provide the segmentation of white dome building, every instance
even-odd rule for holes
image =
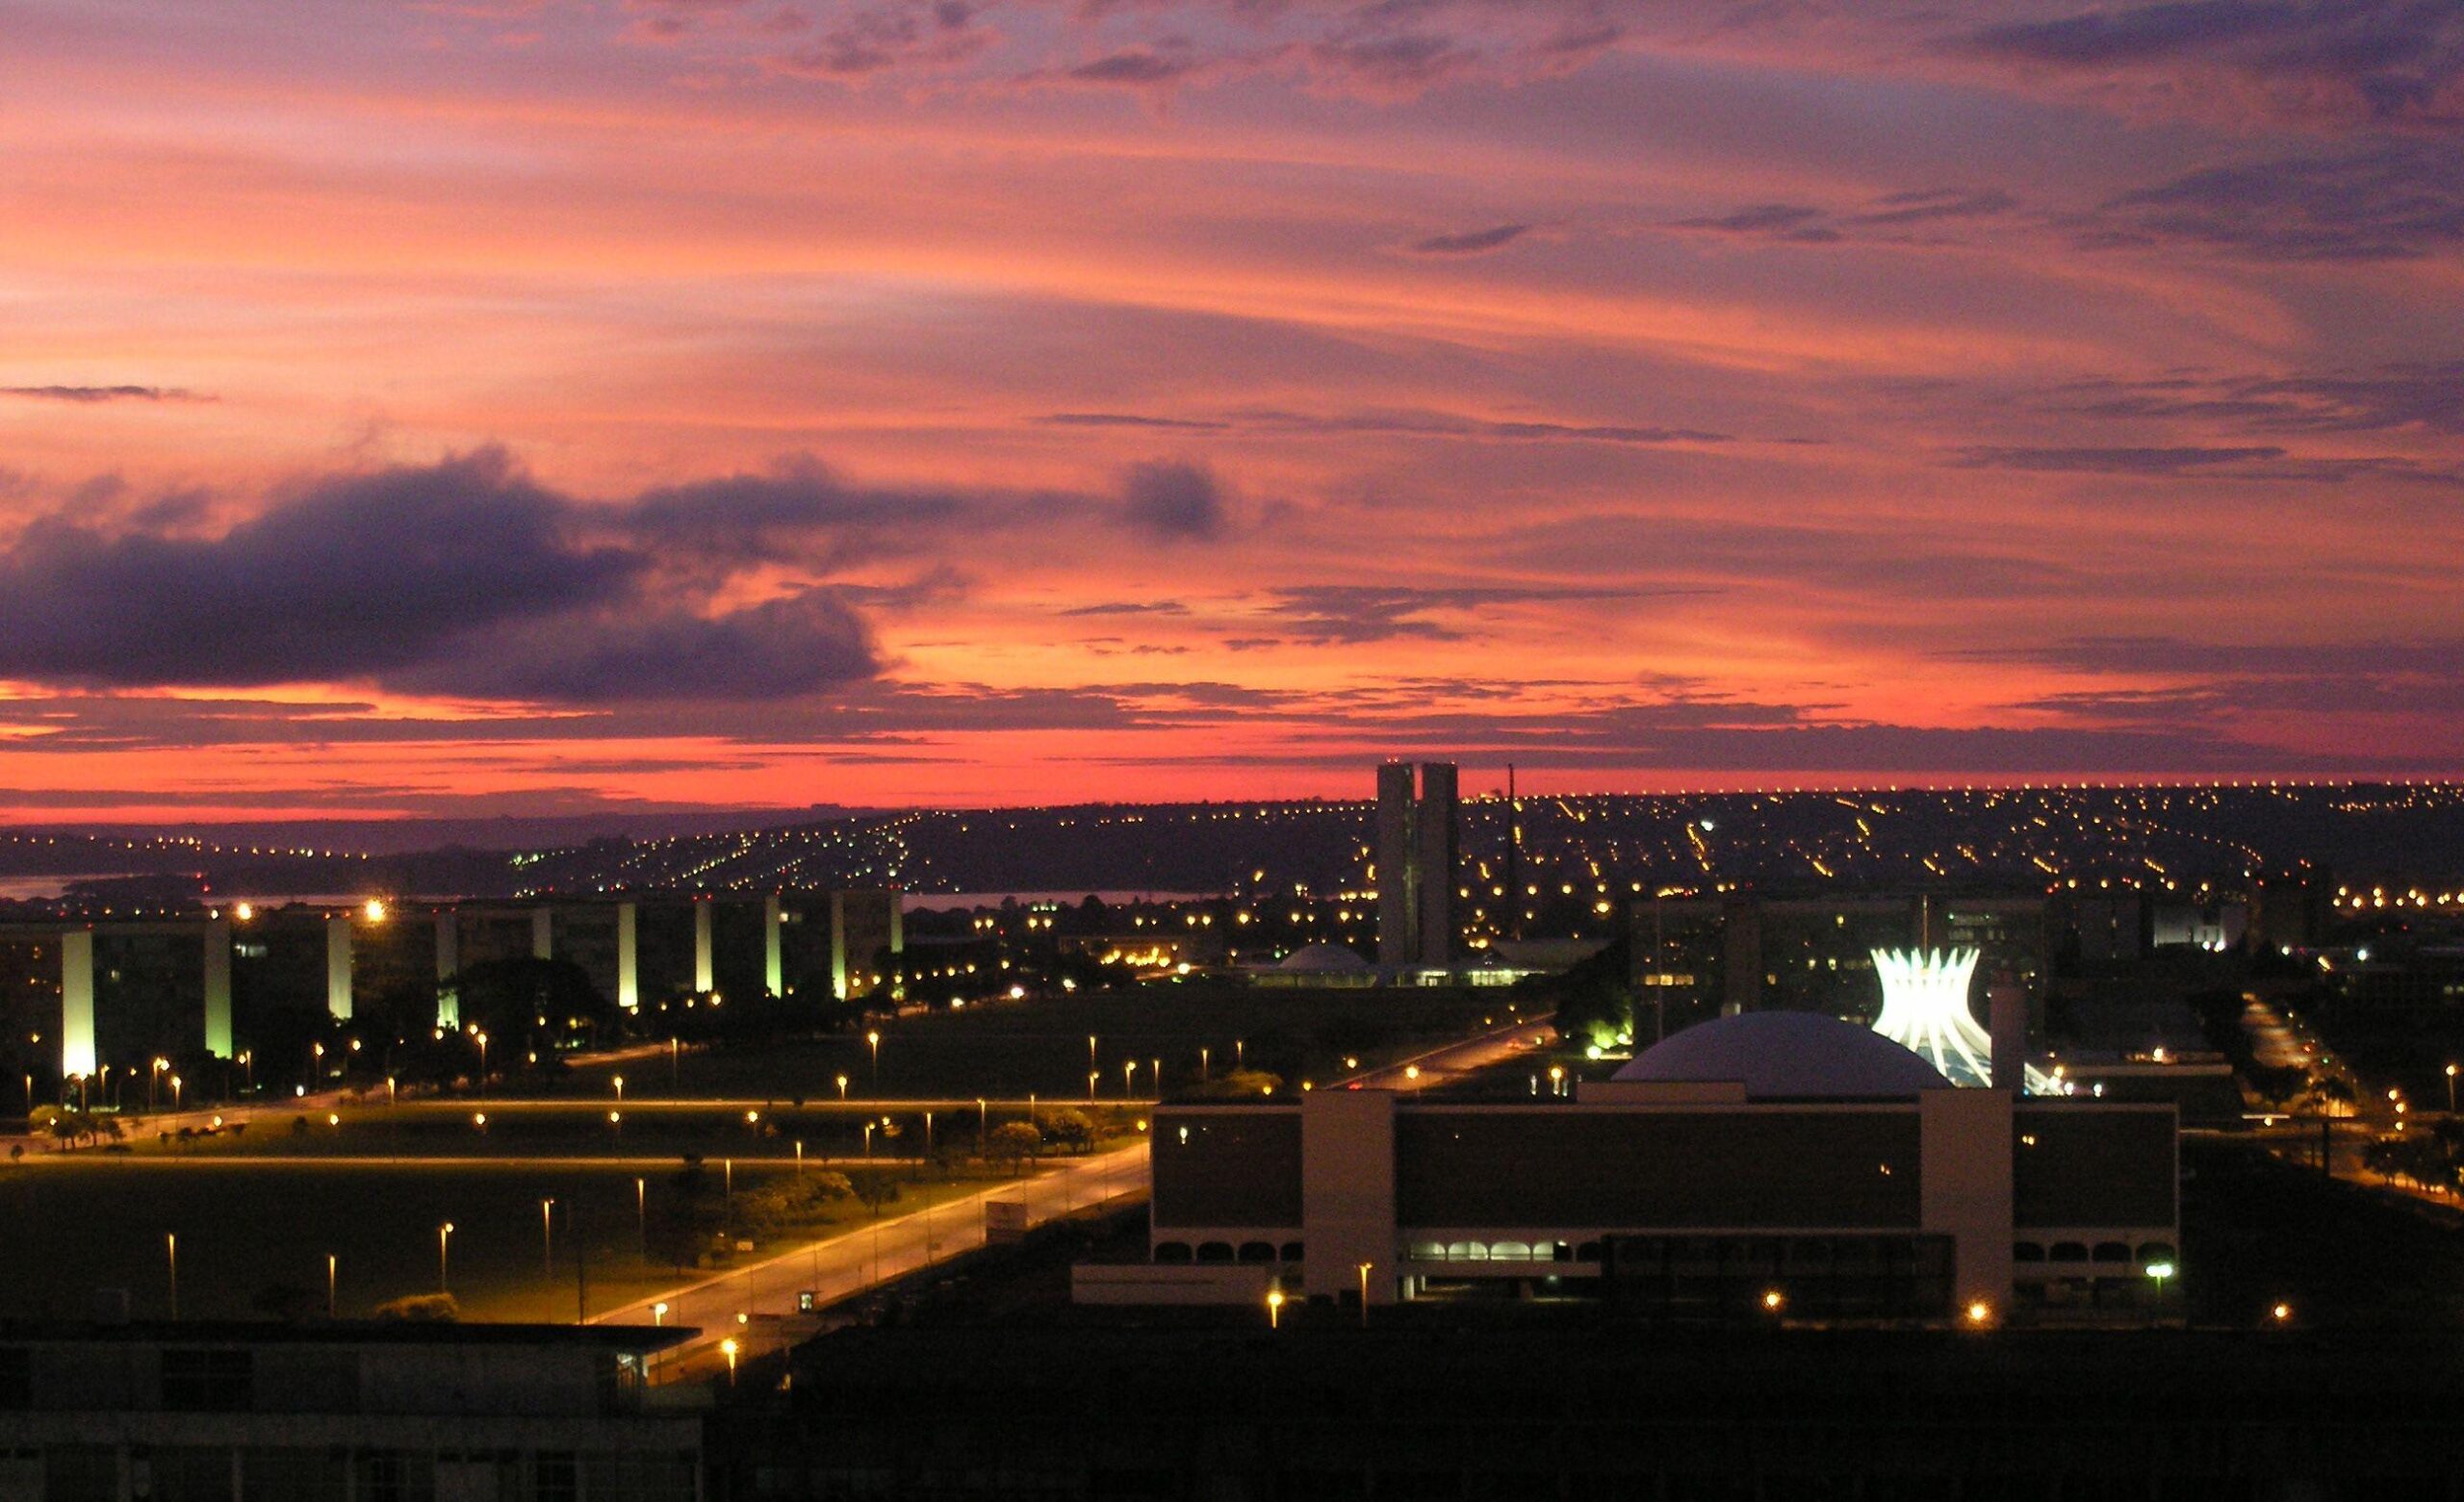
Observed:
[[[1373,967],[1355,952],[1343,946],[1321,942],[1303,946],[1283,958],[1275,968],[1285,973],[1322,975],[1357,975],[1370,972]]]
[[[1637,1056],[1612,1077],[1617,1083],[1741,1084],[1748,1099],[1906,1098],[1921,1091],[1952,1087],[1952,1082],[1916,1053],[1869,1029],[1811,1011],[1747,1012],[1703,1023],[1674,1034]]]

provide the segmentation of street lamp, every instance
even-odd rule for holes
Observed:
[[[440,1223],[438,1234],[440,1279],[440,1292],[449,1293],[449,1237],[455,1229],[453,1222],[448,1221]]]
[[[637,1233],[639,1244],[639,1255],[647,1261],[646,1179],[636,1176],[637,1206]]]
[[[2458,1074],[2458,1065],[2450,1062],[2444,1070],[2450,1102],[2450,1114],[2454,1114],[2456,1110],[2456,1082]]]
[[[621,1111],[610,1109],[607,1118],[611,1127],[611,1132],[621,1139],[621,1129],[622,1115]]]
[[[878,1094],[879,1059],[879,1051],[881,1036],[878,1031],[867,1031],[866,1039],[870,1052],[870,1063],[873,1087]]]
[[[875,1129],[875,1123],[868,1121],[863,1124],[863,1145],[864,1157],[868,1162],[872,1156],[872,1135]]]
[[[553,1198],[543,1198],[540,1203],[542,1214],[543,1245],[543,1277],[553,1276],[552,1209],[556,1202]]]
[[[1097,1056],[1097,1035],[1090,1034],[1088,1039],[1090,1051],[1090,1070],[1094,1070],[1099,1068]]]
[[[621,1107],[623,1099],[625,1081],[621,1075],[614,1075],[611,1080],[617,1104]]]
[[[663,1327],[663,1320],[665,1315],[669,1311],[669,1305],[664,1301],[658,1301],[652,1304],[652,1311],[654,1314],[654,1328]]]
[[[1124,1100],[1131,1096],[1137,1061],[1133,1059],[1124,1062]]]
[[[1374,1264],[1370,1261],[1362,1261],[1356,1264],[1359,1281],[1360,1315],[1362,1328],[1367,1329],[1369,1320],[1369,1279]]]
[[[1088,1098],[1091,1103],[1095,1102],[1096,1096],[1097,1082],[1099,1079],[1099,1074],[1091,1071],[1088,1077]]]
[[[843,1074],[835,1076],[835,1082],[842,1103],[848,1099],[849,1078]]]
[[[178,1297],[176,1237],[175,1233],[166,1233],[168,1282],[169,1314],[175,1322],[178,1318]]]
[[[328,1278],[328,1302],[327,1312],[329,1320],[337,1318],[338,1255],[329,1253],[326,1259]]]
[[[731,1387],[735,1387],[739,1342],[732,1337],[723,1339],[720,1343],[720,1348],[727,1361]]]
[[[1280,1311],[1286,1301],[1286,1297],[1279,1287],[1268,1292],[1266,1301],[1270,1315],[1270,1330],[1279,1330],[1279,1319]]]
[[[168,1082],[174,1093],[174,1122],[182,1109],[183,1082],[181,1077],[175,1074],[170,1076]]]
[[[2159,1302],[2163,1299],[2165,1282],[2175,1275],[2177,1270],[2175,1264],[2170,1261],[2160,1261],[2150,1262],[2145,1270],[2148,1277],[2155,1282]]]
[[[1201,1083],[1207,1082],[1211,1079],[1210,1062],[1210,1050],[1205,1046],[1201,1046]]]

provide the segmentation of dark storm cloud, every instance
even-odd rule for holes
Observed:
[[[1985,649],[1953,654],[1974,660],[2017,661],[2086,672],[2127,674],[2229,674],[2309,676],[2360,672],[2464,675],[2464,637],[2406,641],[2379,639],[2342,644],[2217,643],[2165,635],[2120,635],[2070,638],[2039,647]]]
[[[2246,163],[2209,168],[2115,198],[2085,227],[2080,240],[2089,246],[2156,246],[2183,242],[2262,261],[2387,261],[2452,254],[2464,241],[2464,147],[2414,141],[2340,155]]]
[[[57,515],[37,521],[0,553],[0,676],[102,682],[258,684],[380,674],[417,663],[467,631],[614,601],[643,570],[640,557],[579,540],[569,504],[526,480],[500,452],[481,452],[427,468],[393,470],[323,482],[211,540],[144,533],[107,535]]]
[[[1498,249],[1526,235],[1532,226],[1521,223],[1508,223],[1470,232],[1438,235],[1414,242],[1409,248],[1417,254],[1449,257],[1475,256]]]
[[[35,521],[0,552],[0,676],[40,682],[119,685],[252,685],[305,681],[370,681],[415,692],[573,702],[801,693],[875,672],[869,637],[845,601],[822,591],[728,611],[648,588],[660,562],[635,539],[607,534],[608,514],[539,486],[497,449],[435,463],[335,477],[306,486],[215,538],[158,529],[111,532],[57,514]],[[631,508],[644,535],[683,547],[661,529],[719,495],[766,519],[793,510],[779,490],[715,485],[706,490],[654,493]],[[710,546],[732,553],[743,537],[718,531]]]
[[[2042,696],[2010,707],[2053,712],[2091,723],[2201,723],[2201,718],[2239,714],[2451,716],[2464,710],[2464,639],[2376,640],[2344,644],[2216,643],[2168,636],[2078,637],[2043,646],[1962,653],[1973,659],[2018,662],[2088,674],[2182,679],[2157,687],[2084,689]]]
[[[1309,56],[1319,70],[1379,91],[1415,91],[1476,68],[1481,63],[1480,53],[1450,37],[1426,32],[1407,32],[1398,34],[1327,40],[1309,48]]]
[[[1466,634],[1461,628],[1430,618],[1438,614],[1461,615],[1498,606],[1530,602],[1626,598],[1645,591],[1544,587],[1486,586],[1445,588],[1328,584],[1291,587],[1272,591],[1266,610],[1294,640],[1314,644],[1353,644],[1395,639],[1456,640]]]
[[[1852,222],[1875,226],[1898,226],[1934,221],[1987,217],[2000,215],[2015,207],[2017,199],[2000,190],[1934,189],[1895,193],[1881,198],[1872,209],[1853,216]]]
[[[2031,447],[1975,446],[1958,450],[1962,462],[1972,467],[2061,472],[2171,474],[2216,466],[2284,458],[2282,447],[2262,446],[2217,447],[2194,446]]]
[[[1724,214],[1676,220],[1672,228],[1804,244],[1835,244],[1852,241],[1891,243],[1928,242],[1949,225],[2002,216],[2017,207],[2018,199],[2002,189],[1939,187],[1886,193],[1854,209],[1832,209],[1802,203],[1769,202],[1746,205]]]
[[[774,70],[791,74],[851,80],[900,68],[943,68],[965,62],[985,50],[994,39],[990,30],[976,23],[978,8],[962,0],[931,0],[930,4],[908,1],[861,8],[822,35],[816,43],[771,60]]]
[[[1110,53],[1065,70],[1068,78],[1081,83],[1136,88],[1154,88],[1181,82],[1199,70],[1202,65],[1195,58],[1139,47]]]
[[[560,616],[500,634],[475,654],[421,663],[387,675],[389,683],[416,692],[540,702],[596,703],[667,700],[738,700],[808,694],[869,676],[880,667],[866,626],[831,590],[813,590],[708,617],[681,611]]]
[[[2100,418],[2215,420],[2256,432],[2355,432],[2411,430],[2439,434],[2464,434],[2464,361],[2440,364],[2389,366],[2366,370],[2323,371],[2264,376],[2227,376],[2196,372],[2142,380],[2096,379],[2071,383],[2056,391],[2048,400],[2057,410]]]
[[[2439,130],[2464,126],[2464,13],[2449,0],[2177,0],[2171,3],[2090,11],[2047,21],[1996,25],[1967,33],[1953,48],[2013,67],[2097,82],[2152,74],[2173,108],[2233,108],[2297,124],[2373,123]]]
[[[1838,231],[1827,224],[1827,211],[1811,206],[1783,203],[1764,203],[1746,206],[1722,216],[1677,220],[1678,227],[1811,242],[1827,242],[1841,239]]]
[[[0,387],[0,397],[53,401],[77,404],[97,404],[119,401],[168,403],[207,402],[216,399],[181,389],[138,385],[89,386],[48,385]]]
[[[2278,484],[2344,484],[2359,478],[2379,478],[2445,488],[2464,485],[2464,471],[2421,464],[2404,457],[2377,455],[2297,457],[2275,446],[2160,446],[1971,447],[1956,451],[1964,467],[2040,472],[2184,477]]]
[[[1068,608],[1059,612],[1063,617],[1107,617],[1151,615],[1186,616],[1190,609],[1185,603],[1174,600],[1104,602]]]
[[[980,505],[978,499],[946,493],[849,487],[817,461],[800,458],[764,474],[743,473],[645,492],[620,511],[621,524],[646,547],[729,562],[764,562],[808,555],[817,540],[827,546],[827,563],[844,563],[869,551],[902,550],[914,536],[952,522]]]
[[[1034,420],[1040,423],[1056,426],[1096,428],[1145,428],[1179,431],[1221,431],[1231,426],[1228,422],[1109,413],[1057,413],[1038,417]]]
[[[1208,539],[1222,533],[1228,522],[1221,487],[1211,470],[1202,465],[1179,461],[1149,461],[1134,466],[1124,478],[1122,502],[1125,521],[1133,530],[1166,541]]]
[[[1734,435],[1697,429],[1638,424],[1578,423],[1553,420],[1493,420],[1424,409],[1398,409],[1329,413],[1314,413],[1268,408],[1246,408],[1218,418],[1196,419],[1107,413],[1064,413],[1037,419],[1039,422],[1067,426],[1139,428],[1207,433],[1268,433],[1336,437],[1363,434],[1504,441],[1558,441],[1652,446],[1674,444],[1715,444],[1734,441]]]

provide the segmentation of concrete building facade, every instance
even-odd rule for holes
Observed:
[[[1914,1055],[1863,1028],[1810,1014],[1766,1014],[1711,1022],[1642,1055],[1614,1081],[1587,1083],[1573,1101],[1499,1105],[1369,1090],[1314,1092],[1298,1104],[1163,1107],[1153,1116],[1153,1207],[1148,1265],[1082,1277],[1081,1296],[1096,1302],[1244,1302],[1278,1281],[1290,1294],[1372,1303],[1504,1289],[1528,1294],[1591,1294],[1656,1316],[1738,1319],[1784,1308],[1800,1317],[1953,1323],[2083,1320],[2136,1322],[2173,1317],[2178,1238],[2176,1119],[2172,1107],[2026,1098],[2003,1089],[1956,1089]]]
[[[1455,950],[1455,904],[1460,872],[1457,767],[1450,763],[1422,763],[1416,770],[1408,763],[1387,762],[1378,769],[1377,788],[1375,877],[1378,896],[1378,956],[1381,969],[1442,969],[1452,965]]]

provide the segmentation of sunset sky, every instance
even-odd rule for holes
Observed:
[[[1555,790],[2102,776],[2440,774],[2464,756],[2464,9],[2450,0],[2194,0],[2164,5],[1662,0],[4,0],[0,20],[0,812],[20,821],[1365,795],[1375,756],[1444,753]]]

